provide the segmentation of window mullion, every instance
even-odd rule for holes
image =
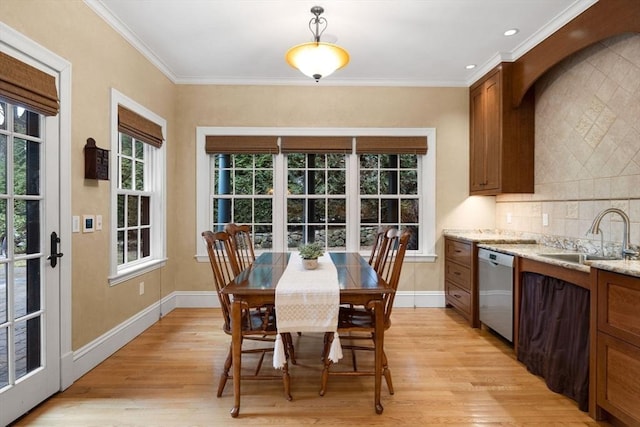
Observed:
[[[286,210],[287,196],[287,175],[288,171],[286,166],[285,155],[281,153],[274,156],[274,180],[273,207],[273,232],[272,236],[273,242],[273,247],[275,251],[287,251],[286,226],[286,222],[287,214]],[[279,217],[281,220],[277,220]]]

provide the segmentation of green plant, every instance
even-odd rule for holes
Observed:
[[[302,245],[298,248],[301,258],[306,259],[316,259],[324,254],[324,248],[318,243],[317,242]]]

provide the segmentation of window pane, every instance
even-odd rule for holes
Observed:
[[[120,158],[121,165],[120,163],[121,173],[121,182],[120,189],[133,189],[132,171],[133,165],[132,160],[128,158]]]
[[[328,232],[327,247],[333,250],[346,250],[346,227],[342,226],[328,226]]]
[[[259,225],[253,227],[254,235],[254,248],[267,249],[272,249],[272,243],[273,227],[270,225]]]
[[[383,154],[379,155],[379,162],[380,168],[396,168],[397,166],[397,155],[394,155]]]
[[[330,168],[345,168],[345,162],[346,156],[342,154],[328,154],[327,157],[327,167]]]
[[[259,195],[263,195],[272,194],[273,190],[273,170],[256,170],[255,190],[255,194]]]
[[[22,107],[15,106],[13,107],[14,113],[14,132],[34,137],[40,137],[40,118],[39,114],[28,110]]]
[[[138,249],[139,245],[138,236],[138,230],[129,230],[127,233],[127,262],[131,262],[138,259]]]
[[[258,168],[263,168],[272,169],[273,167],[273,155],[269,154],[258,154],[260,155],[255,155],[255,167]]]
[[[378,194],[378,171],[374,170],[360,170],[360,194],[367,195],[374,195]]]
[[[8,328],[0,327],[0,389],[8,384]]]
[[[291,249],[292,248],[296,248],[300,246],[303,242],[303,230],[302,226],[296,225],[287,225],[287,248]]]
[[[125,196],[121,194],[117,196],[117,227],[122,229],[125,225]]]
[[[144,176],[144,168],[145,166],[143,162],[139,161],[135,161],[135,190],[142,191],[146,190],[145,189]]]
[[[124,264],[125,260],[124,255],[125,240],[124,242],[125,235],[124,231],[118,231],[117,234],[117,264],[119,265]]]
[[[0,194],[7,194],[7,139],[6,135],[0,135]]]
[[[143,228],[141,231],[141,247],[142,257],[146,257],[150,256],[150,249],[151,245],[150,240],[150,232],[149,228]]]
[[[309,199],[307,205],[308,210],[307,214],[308,222],[317,223],[324,223],[326,219],[325,203],[325,199]]]
[[[273,199],[254,199],[255,213],[255,223],[273,223],[273,207],[272,209]]]
[[[296,170],[289,170],[288,175],[288,185],[287,189],[290,194],[304,194],[305,182],[304,171]]]
[[[361,215],[361,223],[376,223],[376,224],[380,222],[379,215],[379,199],[362,199],[360,203]]]
[[[287,159],[287,165],[289,169],[294,168],[304,168],[306,165],[306,156],[303,154],[291,153],[293,154],[288,154],[286,155]]]
[[[138,140],[135,140],[135,158],[138,159],[144,159],[144,143]]]
[[[400,171],[400,194],[417,194],[417,171],[413,170],[407,171]]]
[[[381,222],[389,224],[398,222],[398,200],[394,199],[382,199],[381,202]]]
[[[398,178],[397,171],[393,170],[394,171],[381,171],[380,190],[380,194],[398,194]]]
[[[120,141],[121,145],[120,154],[131,157],[132,155],[132,146],[133,142],[132,138],[128,135],[120,133]]]
[[[38,195],[40,186],[39,181],[40,161],[39,144],[32,141],[27,141],[23,139],[15,138],[14,141],[14,188],[15,194],[22,195]]]
[[[377,169],[378,167],[378,156],[373,154],[364,154],[360,155],[360,168],[363,169]]]
[[[134,227],[139,224],[138,215],[139,210],[138,201],[139,200],[138,196],[129,195],[127,198],[127,227]]]
[[[146,196],[142,196],[141,199],[141,225],[150,225],[150,197]]]
[[[253,194],[253,176],[252,171],[248,170],[236,170],[234,174],[234,194],[238,194],[245,195]]]
[[[328,222],[333,223],[346,223],[346,199],[328,199]]]
[[[19,254],[30,254],[40,252],[40,221],[39,200],[15,200],[14,205],[14,253]]]
[[[233,218],[233,222],[238,223],[252,223],[252,199],[235,199],[234,206]]]
[[[0,199],[0,258],[6,258],[8,248],[7,243],[8,239],[6,218],[7,219],[7,199]],[[2,323],[1,318],[0,323]]]
[[[411,154],[402,154],[404,155],[400,155],[400,167],[403,168],[411,168],[416,169],[417,167],[417,155]]]
[[[249,154],[236,154],[238,155],[233,155],[233,162],[232,166],[237,169],[249,169],[253,168],[253,155]]]
[[[304,199],[287,199],[287,222],[292,223],[302,223],[303,221],[304,203]]]
[[[409,223],[418,224],[419,212],[419,205],[417,199],[401,199],[401,222],[407,224]]]
[[[345,194],[346,188],[346,174],[344,170],[337,171],[329,170],[327,180],[328,180],[327,184],[328,194]]]
[[[326,192],[325,175],[325,171],[309,171],[309,182],[314,184],[313,188],[308,189],[307,194],[325,194]]]
[[[0,101],[0,130],[6,130],[7,128],[7,124],[6,126],[7,120],[7,108],[6,103]]]

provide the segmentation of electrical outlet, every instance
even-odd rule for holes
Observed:
[[[543,213],[542,216],[542,225],[546,227],[547,226],[549,225],[549,218],[548,213]]]
[[[139,295],[143,295],[145,290],[144,289],[144,282],[140,282],[139,285]]]
[[[506,222],[507,224],[511,224],[512,222],[512,213],[507,213],[506,216]]]

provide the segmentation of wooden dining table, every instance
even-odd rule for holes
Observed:
[[[268,304],[275,304],[276,287],[280,278],[287,267],[290,253],[284,252],[266,252],[259,255],[253,264],[242,272],[222,290],[232,296],[233,300],[231,311],[234,405],[230,412],[233,418],[239,416],[241,392],[241,318],[242,306],[256,307]],[[373,309],[375,314],[375,367],[374,406],[376,414],[381,414],[384,410],[380,400],[382,377],[382,364],[384,336],[384,324],[383,301],[385,294],[394,292],[358,252],[330,252],[329,256],[336,267],[340,289],[340,304],[362,305]]]

